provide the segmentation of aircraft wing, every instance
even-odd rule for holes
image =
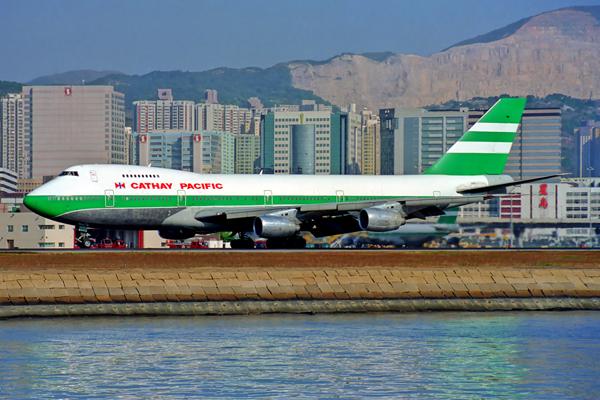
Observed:
[[[481,202],[493,197],[489,195],[481,195],[477,196],[452,196],[428,198],[395,198],[339,203],[335,202],[291,205],[235,208],[226,210],[200,210],[193,216],[197,221],[218,223],[235,222],[241,223],[244,219],[248,220],[264,215],[283,216],[295,220],[302,225],[302,230],[309,231],[316,237],[326,236],[356,231],[360,230],[357,219],[357,215],[359,211],[366,208],[375,207],[398,210],[405,219],[425,219],[426,217],[444,215],[444,210],[467,204]]]

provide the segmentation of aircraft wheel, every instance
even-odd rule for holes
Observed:
[[[268,249],[278,249],[285,248],[284,244],[286,244],[280,239],[275,238],[271,238],[267,240],[266,245]]]
[[[91,246],[91,241],[88,239],[86,239],[82,241],[82,244],[83,248],[89,249]]]
[[[306,241],[304,238],[300,237],[296,237],[293,241],[293,248],[300,249],[306,248]]]

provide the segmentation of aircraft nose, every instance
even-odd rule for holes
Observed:
[[[30,210],[34,212],[39,215],[46,216],[49,214],[44,211],[43,203],[41,199],[43,198],[36,195],[35,190],[30,193],[26,195],[23,201],[24,205]]]

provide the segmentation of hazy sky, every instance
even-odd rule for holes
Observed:
[[[132,0],[0,0],[0,79],[24,83],[36,77],[79,69],[116,70],[129,74],[143,74],[157,70],[202,71],[219,67],[269,67],[279,62],[308,59],[323,60],[345,52],[357,53],[390,51],[428,56],[456,43],[505,26],[520,19],[555,9],[576,5],[600,5],[600,0],[366,0]]]

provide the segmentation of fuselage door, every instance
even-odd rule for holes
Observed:
[[[178,203],[178,207],[185,207],[186,205],[186,198],[185,191],[183,190],[178,190],[177,193]]]
[[[272,191],[268,190],[265,190],[264,193],[264,202],[265,206],[273,206],[273,198]]]
[[[115,203],[114,191],[112,190],[105,190],[105,207],[114,207]]]
[[[344,192],[340,190],[336,190],[336,201],[337,203],[341,203],[344,202]]]
[[[90,177],[93,182],[98,182],[98,179],[96,171],[92,170],[90,170]]]

